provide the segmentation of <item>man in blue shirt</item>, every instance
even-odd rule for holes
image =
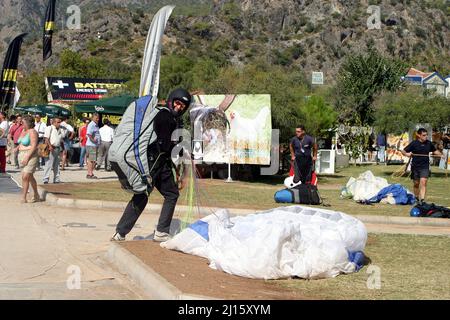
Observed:
[[[430,170],[429,153],[431,153],[442,156],[441,152],[437,150],[428,138],[428,134],[427,129],[421,128],[416,132],[417,139],[413,141],[401,151],[404,156],[412,157],[411,168],[411,178],[414,182],[414,193],[418,202],[420,203],[424,201],[426,193],[427,180],[430,175]]]
[[[92,120],[89,124],[87,128],[86,156],[87,160],[87,174],[86,178],[89,179],[98,179],[93,173],[97,161],[98,153],[98,148],[100,144],[100,136],[98,123],[99,121],[99,113],[93,113]]]
[[[296,128],[296,136],[291,139],[290,146],[291,159],[294,163],[295,170],[294,183],[296,183],[300,180],[302,184],[304,184],[311,181],[314,165],[317,158],[317,145],[314,138],[306,134],[305,126],[301,125]]]

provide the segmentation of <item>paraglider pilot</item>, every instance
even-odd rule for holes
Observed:
[[[149,163],[153,168],[150,174],[152,178],[152,184],[164,196],[164,201],[157,226],[154,232],[153,240],[159,242],[166,241],[170,239],[169,231],[176,204],[179,196],[179,187],[172,170],[172,165],[171,152],[175,144],[172,140],[172,133],[179,128],[179,120],[189,107],[192,99],[191,95],[185,89],[176,89],[168,96],[166,108],[161,109],[155,117],[154,122],[154,131],[157,137],[156,141],[149,145],[147,155]],[[111,241],[124,241],[126,236],[132,229],[146,206],[148,201],[148,197],[147,193],[135,194],[127,206],[116,228],[116,233],[111,239]]]

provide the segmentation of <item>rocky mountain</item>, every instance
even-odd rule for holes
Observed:
[[[177,6],[169,22],[165,38],[166,47],[164,52],[180,52],[191,57],[209,57],[218,63],[242,65],[255,59],[265,59],[270,63],[283,65],[307,73],[314,71],[324,71],[326,82],[332,82],[345,56],[350,53],[367,51],[371,47],[375,47],[384,54],[402,58],[409,64],[425,70],[437,70],[445,74],[450,73],[450,30],[448,2],[441,0],[231,0],[174,0],[170,1],[156,0],[62,0],[58,2],[57,29],[54,39],[54,54],[48,63],[57,63],[60,51],[66,48],[89,55],[120,61],[127,65],[140,64],[146,36],[153,14],[164,4],[173,4]],[[41,27],[47,0],[0,0],[0,57],[4,56],[8,41],[21,32],[31,32],[24,44],[21,57],[21,69],[25,73],[42,68],[41,54],[42,42]],[[74,4],[81,7],[81,30],[69,30],[65,23],[69,15],[66,11],[68,6]],[[381,23],[379,29],[369,29],[368,19],[379,12]]]

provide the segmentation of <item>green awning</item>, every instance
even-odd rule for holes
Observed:
[[[125,111],[130,104],[138,98],[126,95],[121,96],[111,97],[75,105],[75,112],[80,113],[93,113],[95,112],[103,114],[119,115],[123,115]]]
[[[17,112],[23,113],[34,114],[38,114],[45,117],[45,116],[52,117],[58,116],[69,117],[71,116],[71,111],[63,107],[57,105],[53,105],[49,104],[50,105],[44,105],[22,106],[16,106],[13,110]]]

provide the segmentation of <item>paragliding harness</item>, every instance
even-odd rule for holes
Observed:
[[[418,204],[414,207],[420,210],[419,218],[420,217],[442,218],[450,218],[450,208],[448,208],[441,206],[436,205],[433,203],[429,204],[429,203],[422,202],[422,204]]]
[[[301,204],[318,205],[323,204],[323,202],[319,194],[317,187],[311,184],[301,184],[293,188],[289,189],[288,189],[291,193],[295,204],[296,203]]]
[[[300,204],[317,205],[330,206],[324,203],[319,193],[317,186],[317,178],[314,171],[309,175],[310,179],[304,184],[299,184],[279,191],[275,193],[274,198],[277,203],[293,203]],[[294,182],[299,180],[299,172],[295,160],[291,165],[290,176],[295,178],[293,180]]]
[[[301,184],[287,190],[291,192],[294,202],[294,203],[301,204],[318,205],[329,206],[328,204],[324,204],[323,200],[320,195],[317,186],[317,177],[313,166],[311,173],[308,175],[308,179],[305,184]],[[299,169],[295,160],[294,160],[291,167],[291,171],[294,175],[294,181],[296,180],[295,178],[299,179],[300,173]]]
[[[109,156],[111,164],[111,168],[115,171],[124,190],[137,194],[142,193],[150,193],[153,189],[153,180],[164,162],[169,160],[168,156],[164,153],[160,152],[156,142],[157,138],[153,128],[154,120],[156,116],[159,112],[166,111],[170,112],[169,108],[158,106],[151,96],[144,96],[132,103],[127,109],[122,118],[121,122],[117,128],[114,141],[109,150]]]

